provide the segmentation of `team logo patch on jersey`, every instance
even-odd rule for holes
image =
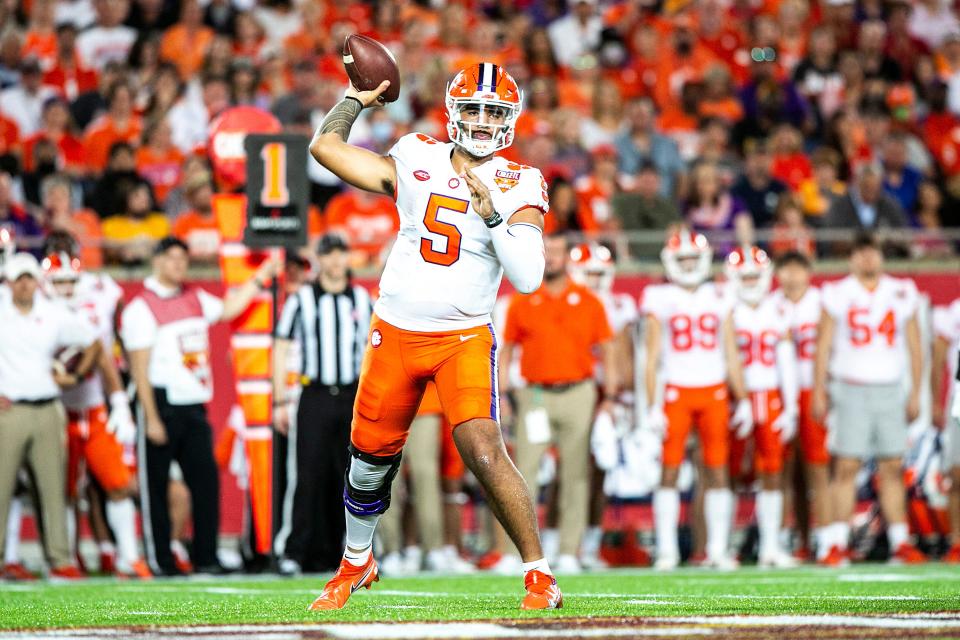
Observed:
[[[416,179],[420,181],[427,181],[431,178],[428,172],[424,170],[417,170],[412,173]]]
[[[497,170],[495,174],[494,180],[500,190],[504,193],[513,188],[518,184],[520,177],[520,171],[515,171]]]
[[[457,189],[460,185],[460,180],[457,178],[451,178],[448,182],[448,187],[452,189]]]
[[[382,334],[379,329],[374,329],[371,334],[370,340],[372,347],[377,348],[382,344]]]

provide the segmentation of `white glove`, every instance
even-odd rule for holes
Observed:
[[[734,413],[731,419],[731,427],[735,430],[735,434],[738,439],[746,439],[752,432],[754,427],[753,412],[751,403],[748,398],[744,398],[737,403]]]
[[[643,427],[647,430],[653,433],[662,439],[666,436],[667,418],[660,404],[656,404],[649,407],[646,416]]]
[[[954,390],[951,406],[950,413],[953,418],[960,421],[960,385],[956,385],[958,386]]]
[[[124,445],[130,445],[134,443],[136,438],[136,426],[130,408],[128,396],[123,390],[112,392],[109,399],[110,410],[106,426],[107,432],[112,433],[119,444]]]
[[[615,468],[619,461],[619,439],[612,416],[606,410],[596,414],[591,435],[591,449],[597,466],[604,471],[609,471]]]
[[[779,433],[781,442],[786,444],[792,441],[797,432],[798,422],[798,414],[794,411],[784,410],[773,423],[772,427],[774,431]]]

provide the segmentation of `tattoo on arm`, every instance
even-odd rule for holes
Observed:
[[[361,112],[363,107],[359,100],[352,98],[345,98],[332,108],[325,118],[320,126],[319,133],[323,134],[332,132],[338,134],[344,142],[346,142],[353,124]]]

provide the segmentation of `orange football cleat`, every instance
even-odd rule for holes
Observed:
[[[476,567],[481,570],[488,570],[498,563],[503,556],[503,554],[497,551],[491,550],[486,553],[478,559]]]
[[[55,568],[50,570],[50,578],[64,579],[73,580],[82,579],[86,577],[84,573],[76,565],[67,565]]]
[[[527,593],[523,600],[520,609],[525,610],[554,609],[561,609],[563,602],[562,595],[557,585],[555,577],[535,570],[526,573],[524,580]]]
[[[17,581],[30,581],[37,580],[37,576],[32,573],[23,565],[19,563],[11,563],[5,565],[0,573],[0,577],[8,580]]]
[[[819,566],[834,567],[844,567],[849,566],[850,562],[847,552],[838,546],[835,545],[830,548],[830,550],[826,556],[818,561]]]
[[[927,557],[918,549],[912,544],[905,542],[900,545],[891,556],[889,561],[893,564],[919,564],[927,562]]]
[[[114,553],[105,552],[101,551],[99,555],[99,562],[100,572],[104,574],[109,575],[116,573],[116,557]]]
[[[127,578],[143,580],[153,580],[153,575],[147,564],[144,560],[140,559],[130,565],[128,569],[123,570],[119,568],[114,572],[118,578]]]
[[[942,560],[948,564],[960,564],[960,543],[954,543],[948,551],[944,556]]]
[[[309,610],[314,611],[340,609],[344,607],[351,594],[362,588],[369,589],[373,582],[379,581],[379,569],[372,555],[364,565],[357,567],[344,558],[338,570],[326,585],[320,596],[310,605]]]

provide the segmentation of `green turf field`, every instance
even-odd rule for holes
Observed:
[[[387,621],[472,620],[537,617],[541,614],[517,611],[522,594],[521,579],[480,575],[457,577],[426,575],[414,578],[382,579],[372,590],[356,593],[343,611],[319,614],[305,610],[319,591],[326,576],[292,579],[266,578],[241,578],[157,580],[149,583],[101,579],[78,583],[0,583],[0,630],[82,626],[145,625],[185,625],[263,623],[279,624],[324,621]],[[938,565],[895,567],[873,565],[841,570],[810,568],[782,571],[767,571],[750,568],[727,574],[690,568],[667,574],[647,570],[618,571],[559,578],[566,606],[549,616],[675,616],[735,614],[890,614],[960,611],[960,569]]]

